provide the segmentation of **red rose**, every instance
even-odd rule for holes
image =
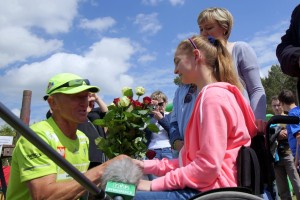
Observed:
[[[142,108],[142,106],[141,102],[132,100],[132,104],[134,108]]]
[[[156,156],[156,152],[153,150],[148,150],[146,153],[146,157],[150,160],[151,160]]]
[[[115,98],[113,101],[113,102],[117,107],[118,105],[119,100],[120,102],[120,98]]]
[[[143,102],[145,105],[149,105],[151,102],[151,98],[147,96],[143,98]]]

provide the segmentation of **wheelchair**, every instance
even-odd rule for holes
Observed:
[[[266,128],[265,135],[258,135],[252,138],[251,147],[242,147],[239,152],[237,159],[238,187],[228,187],[215,189],[203,192],[189,199],[190,200],[261,200],[264,190],[265,185],[270,190],[271,196],[275,199],[272,189],[275,178],[273,164],[273,158],[270,152],[270,134],[273,129],[271,126],[273,124],[299,124],[299,118],[290,116],[273,116],[267,123]]]

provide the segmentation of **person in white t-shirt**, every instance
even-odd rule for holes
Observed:
[[[165,109],[168,102],[168,98],[167,97],[163,92],[159,91],[156,91],[151,94],[152,104],[154,108],[153,109],[151,115],[151,123],[156,124],[159,129],[159,131],[160,132],[154,133],[146,129],[146,133],[147,143],[148,150],[154,152],[151,154],[146,154],[149,155],[154,155],[150,157],[149,156],[146,158],[151,159],[155,158],[158,159],[164,159],[162,158],[172,159],[172,151],[170,142],[169,137],[169,129],[170,125],[169,112],[166,112]]]

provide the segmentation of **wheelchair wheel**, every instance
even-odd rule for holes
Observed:
[[[235,191],[220,191],[218,192],[210,193],[203,195],[201,195],[195,198],[192,199],[194,200],[260,200],[264,199],[255,195],[243,192]]]

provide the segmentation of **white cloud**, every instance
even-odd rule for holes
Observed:
[[[34,0],[28,0],[24,1],[20,0],[15,0],[13,1],[0,1],[0,39],[1,37],[0,47],[1,51],[0,56],[0,68],[15,62],[25,61],[31,57],[38,57],[47,55],[59,49],[63,46],[63,42],[57,39],[51,39],[52,34],[68,32],[72,24],[73,19],[77,14],[77,0],[67,0],[63,1],[57,0],[43,0],[41,3]]]
[[[165,0],[142,0],[142,3],[145,5],[156,6],[160,3],[164,1]],[[171,5],[174,6],[180,5],[184,5],[185,1],[186,0],[168,0]]]
[[[183,5],[185,2],[185,0],[169,0],[169,2],[170,2],[172,6],[181,5]]]
[[[100,86],[101,90],[100,94],[111,95],[115,95],[119,94],[120,90],[124,85],[131,86],[135,80],[130,76],[127,73],[132,66],[128,59],[136,52],[130,40],[123,38],[103,38],[103,39],[95,43],[90,47],[89,51],[82,55],[63,53],[57,53],[43,61],[24,65],[19,68],[13,68],[5,72],[0,79],[0,85],[6,85],[10,83],[10,87],[1,87],[0,94],[0,98],[17,99],[16,95],[22,94],[22,91],[26,89],[32,91],[34,103],[36,105],[43,103],[42,100],[47,84],[47,80],[52,76],[58,73],[67,72],[74,73],[91,80],[91,83]]]
[[[151,14],[139,14],[137,15],[135,20],[134,23],[138,25],[140,29],[139,31],[142,33],[148,34],[151,35],[155,35],[162,27],[157,17],[158,17],[158,15],[157,13],[153,13]]]
[[[27,28],[37,27],[42,29],[49,33],[53,34],[54,33],[67,32],[72,24],[72,19],[76,16],[77,12],[77,6],[78,1],[74,0],[63,0],[65,1],[57,0],[44,0],[41,2],[34,0],[25,0],[27,1],[19,0],[15,0],[13,1],[0,1],[0,23],[1,27],[10,26],[22,27]]]
[[[38,57],[46,55],[59,49],[63,46],[63,42],[55,39],[51,40],[46,40],[42,38],[36,37],[38,36],[32,34],[25,29],[20,27],[7,27],[0,30],[0,39],[1,37],[0,46],[0,68],[5,66],[16,61],[24,61],[30,57]]]
[[[138,60],[139,63],[145,63],[156,60],[156,56],[155,55],[145,54],[147,55],[142,55]]]
[[[106,17],[102,18],[98,18],[91,20],[85,19],[81,19],[80,22],[79,27],[83,28],[84,29],[89,29],[93,30],[100,31],[100,32],[105,31],[115,25],[116,21],[113,18],[109,17]]]
[[[279,44],[281,40],[281,36],[285,33],[285,31],[288,27],[288,22],[284,21],[285,22],[278,23],[277,25],[270,27],[266,27],[266,29],[260,32],[257,32],[253,38],[249,41],[249,45],[252,46],[257,56],[259,65],[260,67],[260,73],[262,77],[268,76],[268,72],[272,65],[278,64],[279,63],[276,56],[276,48],[278,44]]]
[[[266,66],[262,68],[260,68],[260,77],[263,78],[268,77],[268,75],[272,65],[268,65],[270,66]]]
[[[164,0],[142,0],[142,2],[144,5],[148,5],[155,6],[159,4],[159,3],[163,1]]]
[[[177,37],[175,37],[180,41],[176,41],[176,42],[180,42],[182,40],[184,40],[190,37],[195,35],[199,35],[199,33],[193,32],[189,32],[187,33],[183,33],[177,34]]]

